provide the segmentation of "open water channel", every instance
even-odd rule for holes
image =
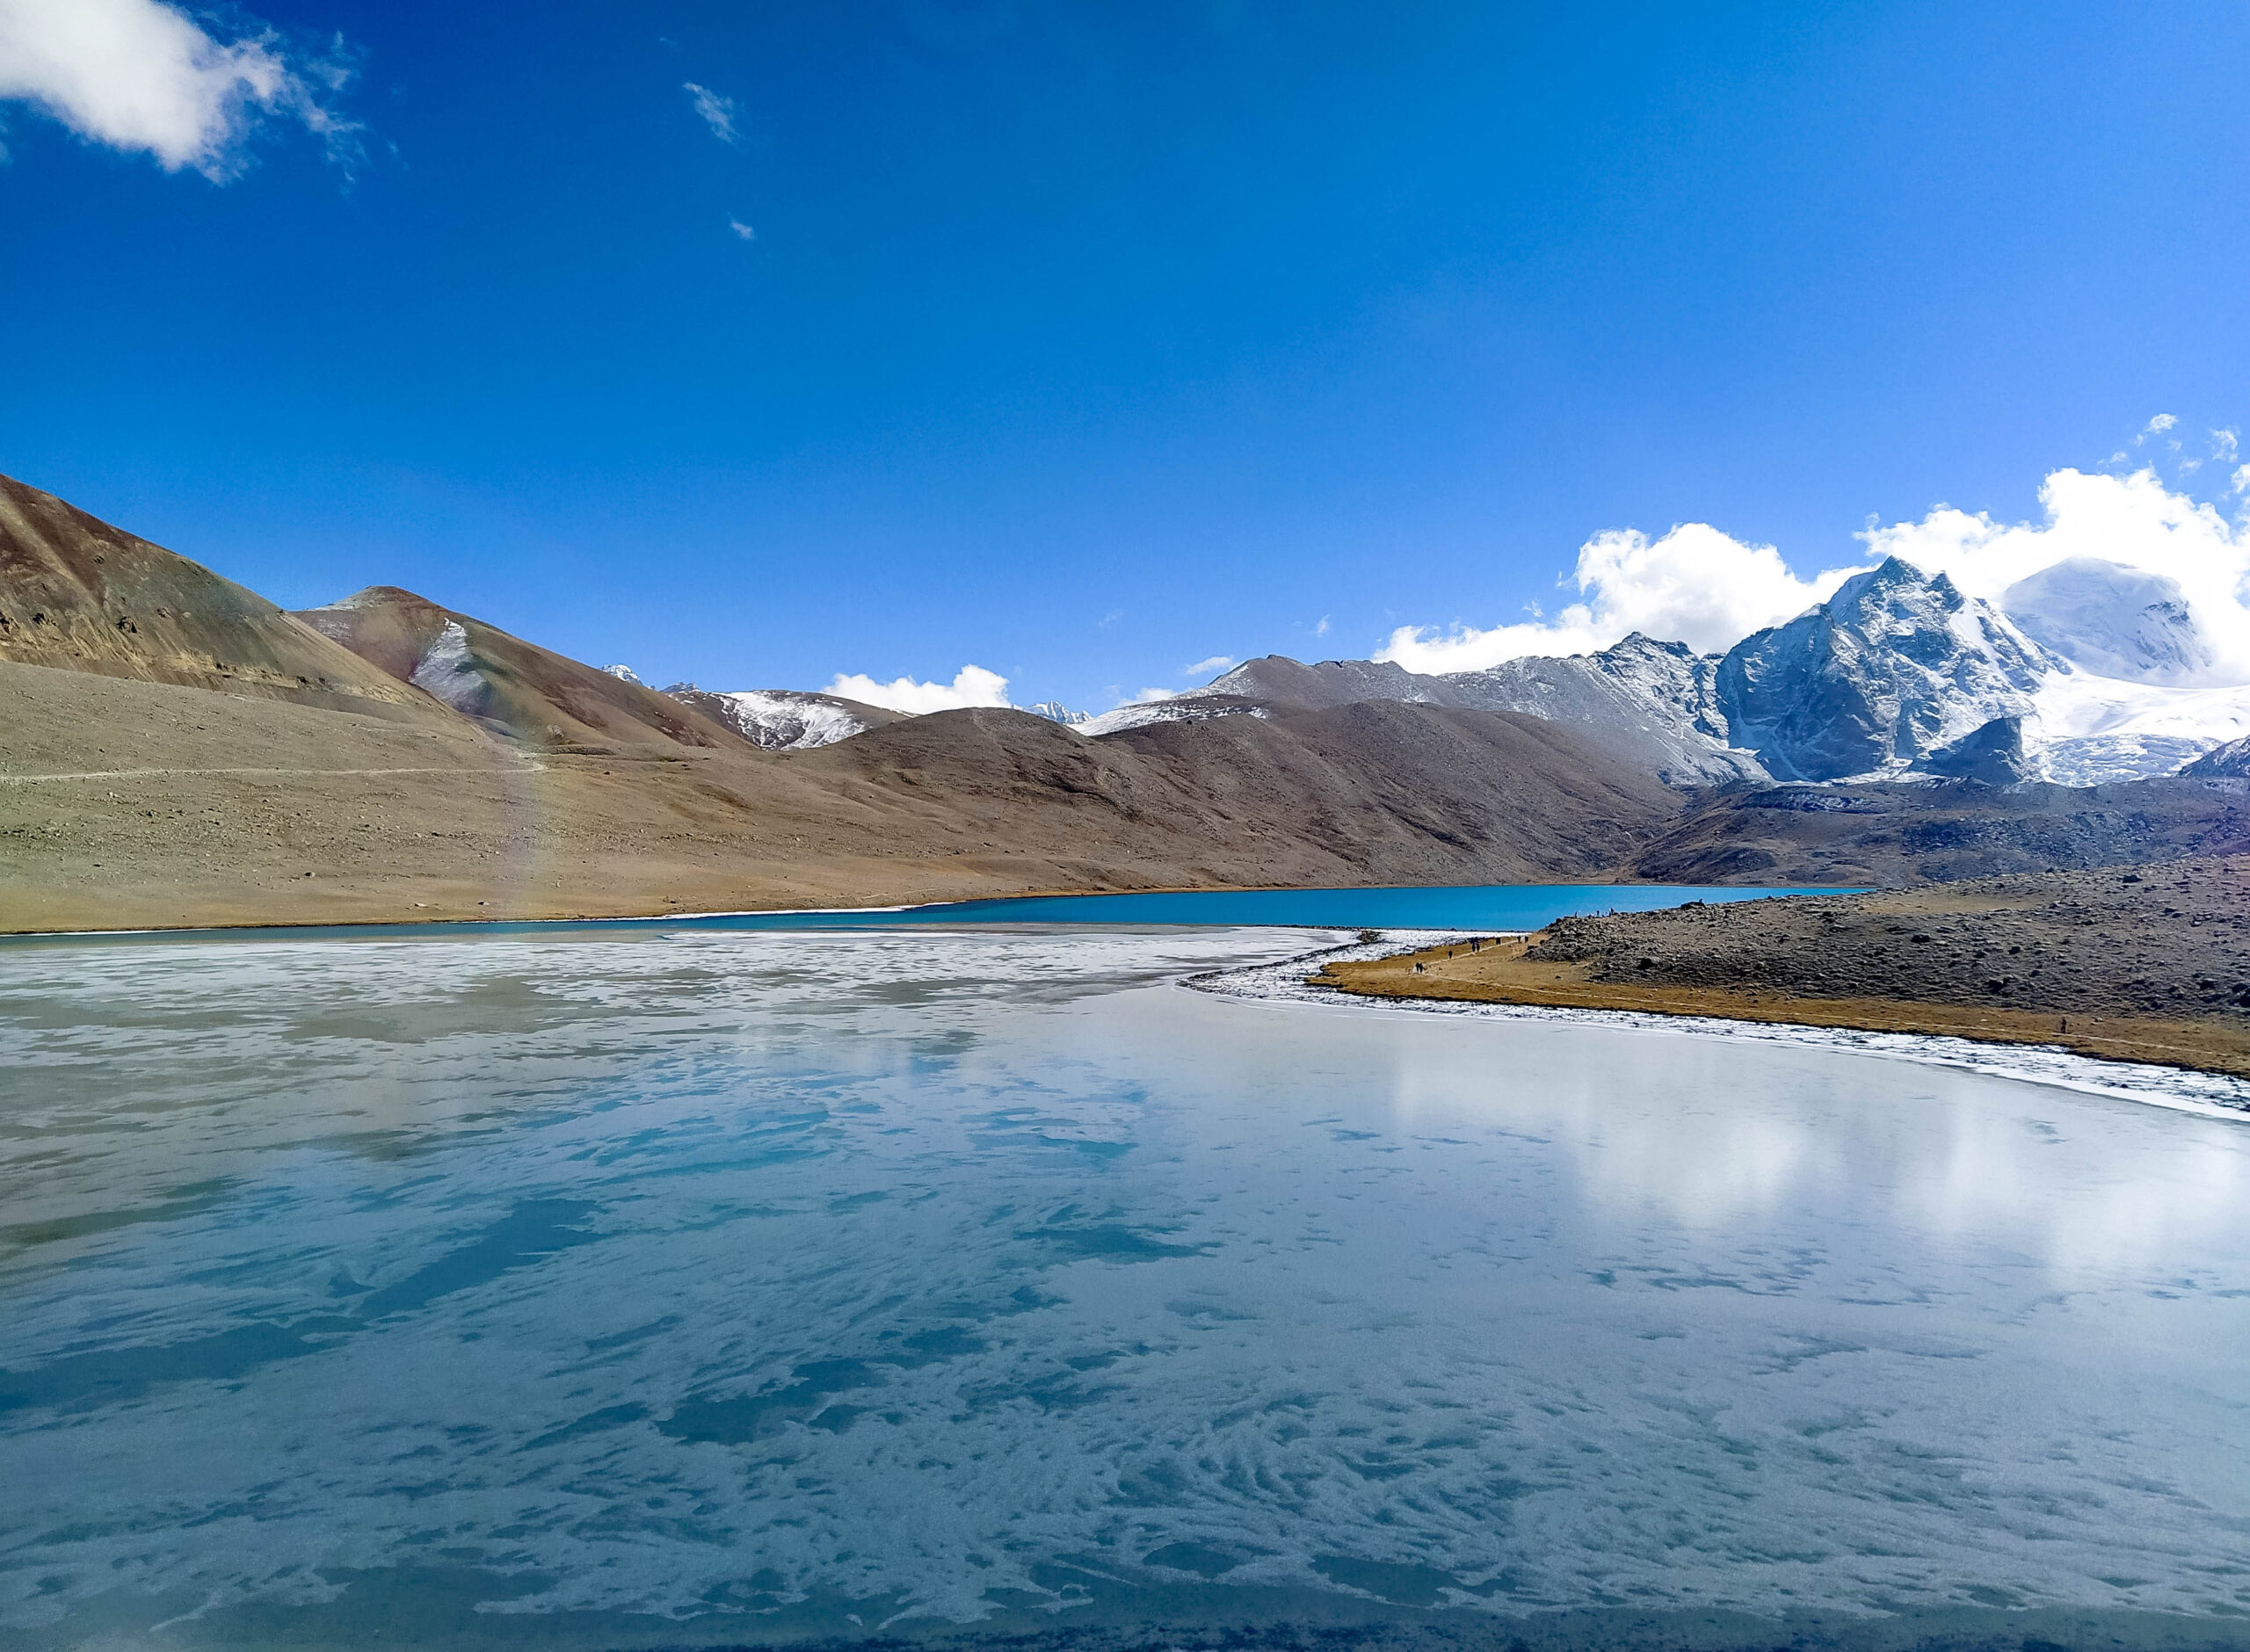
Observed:
[[[15,1648],[330,1646],[642,1648],[1007,1635],[1151,1647],[1352,1638],[1565,1646],[2250,1644],[2250,1126],[2062,1089],[1835,1049],[1737,1043],[1611,1026],[1231,1001],[1181,987],[1183,975],[1281,960],[1313,942],[1263,929],[657,930],[41,946],[0,954],[0,1641]]]

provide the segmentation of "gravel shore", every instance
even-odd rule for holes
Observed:
[[[1457,943],[1381,962],[1338,964],[1324,973],[1324,983],[1375,996],[1440,998],[1656,1011],[2056,1044],[2087,1054],[2250,1075],[2250,857],[2222,857],[2095,871],[2036,873],[1855,895],[1800,898],[1562,920],[1525,942]]]

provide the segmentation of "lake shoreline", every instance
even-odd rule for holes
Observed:
[[[2239,1122],[2250,1121],[2250,1079],[2223,1069],[2086,1054],[2057,1042],[2002,1041],[1946,1032],[1827,1025],[1777,1014],[1754,1018],[1703,1011],[1619,1007],[1453,993],[1353,991],[1339,980],[1352,969],[1413,960],[1451,948],[1467,957],[1461,937],[1395,932],[1377,939],[1317,949],[1281,962],[1187,977],[1182,987],[1245,1003],[1603,1027],[1620,1031],[1834,1049],[2038,1083]],[[1478,956],[1494,950],[1492,941],[1521,945],[1525,937],[1490,937]]]

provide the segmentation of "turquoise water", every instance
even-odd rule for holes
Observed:
[[[1224,1000],[1176,984],[1192,973],[1286,958],[1308,939],[1276,931],[1111,927],[772,932],[670,928],[432,938],[62,946],[8,954],[0,982],[0,1645],[25,1652],[371,1647],[539,1652],[1015,1636],[1020,1648],[2230,1648],[2250,1639],[2250,1127],[1857,1054],[1615,1029]]]
[[[1267,926],[1338,929],[1442,929],[1484,931],[1533,930],[1566,915],[1658,909],[1693,902],[1723,902],[1788,895],[1847,893],[1837,888],[1620,885],[1498,885],[1288,889],[1012,897],[896,908],[825,909],[616,919],[267,928],[254,932],[266,938],[515,934],[669,930],[735,931],[886,929],[925,925],[1049,924]],[[0,945],[38,946],[84,938],[0,937]],[[167,931],[175,939],[244,931]]]
[[[889,914],[764,915],[703,920],[714,927],[849,927],[900,924],[1074,924],[1509,931],[1538,929],[1563,916],[1664,909],[1697,901],[1713,903],[1784,895],[1842,893],[1838,889],[1643,885],[1504,885],[1323,888],[1020,897],[931,905]]]

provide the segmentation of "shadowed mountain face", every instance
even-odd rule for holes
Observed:
[[[294,618],[403,684],[512,739],[538,747],[595,751],[651,744],[708,747],[740,744],[740,736],[678,699],[550,651],[396,587],[372,587],[333,605],[301,612]]]
[[[2250,779],[2250,737],[2245,737],[2214,749],[2187,766],[2182,772],[2183,778],[2205,779]]]
[[[0,660],[272,698],[410,720],[434,712],[427,699],[263,598],[183,557],[123,532],[40,490],[0,476]]]

